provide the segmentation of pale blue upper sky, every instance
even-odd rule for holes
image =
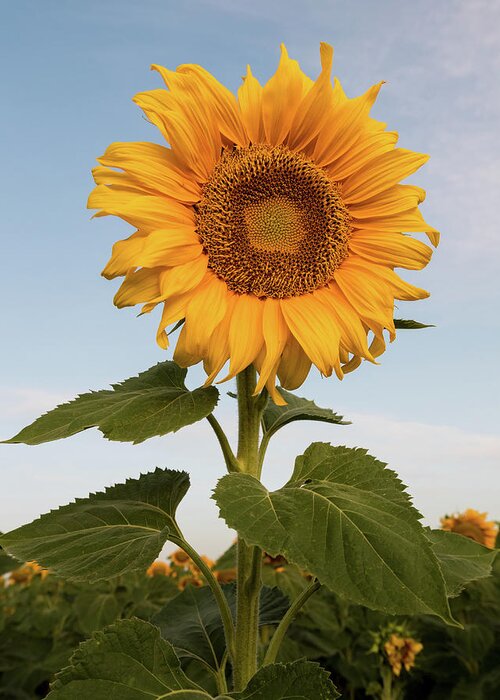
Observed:
[[[432,291],[429,301],[401,305],[397,315],[437,324],[436,329],[401,333],[378,367],[367,364],[340,383],[313,372],[300,393],[355,420],[351,428],[305,424],[282,434],[271,451],[266,484],[277,485],[285,478],[294,455],[315,439],[363,446],[398,470],[428,521],[435,523],[440,513],[469,506],[488,511],[498,519],[499,463],[499,288],[500,92],[497,78],[500,70],[500,3],[487,0],[415,0],[408,4],[397,0],[267,0],[241,1],[99,0],[16,0],[0,8],[0,42],[3,106],[0,113],[2,220],[0,285],[3,311],[0,375],[0,435],[6,438],[61,399],[126,378],[166,357],[154,343],[156,316],[136,318],[133,310],[117,311],[111,304],[116,285],[99,277],[114,241],[133,232],[123,221],[106,218],[92,221],[85,207],[94,160],[111,141],[162,140],[131,100],[135,92],[161,86],[158,74],[149,72],[150,64],[200,63],[235,91],[248,62],[262,82],[275,70],[281,40],[312,78],[319,72],[319,41],[327,41],[335,46],[335,70],[350,97],[382,79],[387,80],[373,114],[400,133],[400,146],[432,154],[430,162],[410,180],[429,191],[423,210],[427,220],[442,231],[442,243],[427,270],[403,276]],[[200,424],[176,435],[130,447],[104,441],[96,431],[42,447],[0,446],[0,530],[7,530],[69,500],[159,465],[189,469],[194,485],[181,514],[187,531],[206,552],[214,554],[230,540],[207,497],[223,468],[207,425]],[[232,405],[224,400],[219,411],[221,420],[231,422]],[[190,384],[201,382],[201,373],[194,369]]]

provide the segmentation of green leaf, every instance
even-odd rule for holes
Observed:
[[[274,664],[261,668],[251,680],[244,691],[240,692],[229,693],[228,697],[237,700],[288,700],[334,700],[340,696],[333,684],[329,679],[330,674],[316,663],[301,659],[301,660],[285,664]]]
[[[84,634],[88,635],[107,626],[116,620],[120,615],[121,607],[115,595],[114,591],[109,593],[102,592],[91,590],[82,590],[76,597],[73,603],[74,610],[78,619],[79,626]]]
[[[341,425],[349,425],[350,421],[344,421],[343,416],[339,416],[330,409],[320,408],[312,401],[297,396],[280,387],[279,391],[287,403],[285,406],[278,406],[273,401],[268,401],[262,417],[262,421],[264,432],[269,438],[281,428],[294,421],[303,420],[307,420],[318,421]]]
[[[241,473],[229,474],[220,480],[213,495],[228,526],[237,530],[248,543],[258,545],[273,556],[281,554],[289,561],[309,572],[333,591],[350,601],[392,614],[434,614],[453,624],[446,595],[445,584],[436,557],[419,521],[420,515],[411,504],[402,484],[394,473],[363,450],[314,444],[297,460],[292,480],[282,488],[271,493],[252,475]]]
[[[189,476],[184,472],[158,469],[154,471],[91,495],[43,515],[38,519],[0,537],[0,544],[15,556],[24,560],[34,560],[65,578],[77,581],[95,581],[112,577],[130,571],[144,571],[158,555],[170,535],[177,532],[175,517],[176,508],[189,488]]]
[[[184,591],[170,601],[153,617],[152,622],[160,628],[162,636],[173,644],[180,658],[193,658],[215,671],[219,670],[226,648],[223,627],[218,607],[212,592],[208,587],[195,588],[187,587]],[[290,605],[286,597],[275,588],[264,586],[261,591],[259,625],[277,625]],[[221,586],[234,618],[236,614],[236,586],[232,584]]]
[[[425,534],[434,545],[434,552],[437,557],[445,580],[448,597],[458,596],[468,582],[487,577],[491,574],[493,562],[498,552],[488,548],[466,537],[456,533],[440,530],[432,530],[428,529]]]
[[[1,576],[14,570],[21,566],[22,564],[21,562],[11,556],[0,547],[0,576]],[[1,532],[0,537],[1,539],[2,534]]]
[[[420,329],[432,327],[436,327],[432,324],[424,324],[413,320],[399,319],[394,319],[394,325],[396,329]]]
[[[123,700],[167,699],[171,697],[177,700],[207,700],[210,696],[202,691],[185,676],[172,646],[160,637],[159,630],[149,623],[135,619],[119,621],[105,630],[95,633],[91,639],[82,643],[70,659],[70,666],[58,673],[48,696],[50,700]]]
[[[184,383],[186,371],[170,360],[159,364],[119,384],[114,384],[112,390],[104,390],[83,394],[70,402],[59,406],[42,416],[5,443],[24,443],[33,445],[68,437],[91,427],[96,427],[110,440],[139,443],[149,438],[176,431],[211,414],[217,403],[219,393],[215,387],[201,388],[189,392]]]

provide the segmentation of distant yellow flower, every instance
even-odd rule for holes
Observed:
[[[200,587],[204,584],[201,579],[194,576],[185,576],[179,580],[178,584],[178,588],[182,591],[188,586]]]
[[[27,561],[24,565],[13,571],[9,575],[9,582],[14,583],[29,583],[34,577],[39,576],[42,580],[45,579],[49,572],[48,570],[42,567],[35,561]]]
[[[170,149],[150,143],[114,143],[105,151],[93,173],[97,186],[89,197],[89,207],[98,210],[96,216],[117,215],[137,229],[129,238],[117,242],[102,275],[108,278],[126,277],[113,300],[119,308],[143,303],[143,313],[164,304],[156,341],[165,349],[169,343],[167,327],[185,318],[173,356],[184,367],[203,361],[210,384],[229,360],[228,380],[253,363],[260,373],[256,394],[266,385],[277,403],[284,403],[275,388],[276,375],[287,390],[301,386],[313,363],[325,377],[334,373],[340,378],[360,365],[363,358],[372,362],[385,350],[384,329],[394,340],[393,301],[424,299],[429,293],[402,280],[393,268],[422,269],[432,256],[430,247],[402,232],[425,232],[436,246],[440,234],[424,221],[418,207],[426,195],[420,187],[399,184],[428,160],[428,156],[395,147],[399,135],[368,115],[383,83],[376,84],[359,97],[347,98],[338,80],[331,81],[333,48],[321,43],[321,73],[315,82],[305,75],[283,46],[277,71],[263,87],[248,68],[237,98],[199,65],[186,64],[173,71],[154,65],[168,87],[140,93],[134,99],[170,145]]]
[[[468,537],[490,548],[494,548],[498,531],[498,527],[495,522],[486,520],[487,512],[481,513],[474,509],[468,509],[463,512],[441,518],[441,525],[442,529],[454,532]]]
[[[188,554],[186,554],[182,549],[177,549],[167,557],[171,560],[173,566],[183,567],[187,566],[191,560]]]
[[[237,576],[237,572],[235,568],[230,568],[232,569],[218,570],[214,572],[217,581],[222,584],[230,583],[236,580]]]
[[[151,577],[160,576],[168,576],[170,573],[170,568],[168,564],[159,560],[155,560],[150,566],[147,570],[146,574]]]
[[[403,637],[397,634],[391,634],[390,638],[384,645],[385,652],[393,673],[395,676],[399,676],[403,666],[407,672],[414,666],[416,655],[422,651],[423,645],[410,637]]]

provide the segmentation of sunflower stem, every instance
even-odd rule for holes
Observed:
[[[257,670],[258,623],[261,580],[262,552],[260,548],[246,543],[240,536],[238,542],[238,567],[236,624],[233,668],[234,690],[239,691],[243,690]],[[265,404],[262,397],[253,397],[256,384],[256,374],[253,367],[249,367],[237,375],[238,419],[238,448],[237,457],[241,471],[258,477],[259,467],[258,449],[259,445],[260,420]]]
[[[210,568],[195,549],[187,542],[179,531],[179,536],[170,536],[170,541],[180,547],[192,560],[200,570],[204,577],[214,596],[220,612],[224,630],[226,643],[227,653],[232,656],[234,648],[234,627],[232,614],[226,597],[219,583]]]
[[[241,471],[239,463],[235,456],[225,433],[220,424],[213,414],[210,414],[207,418],[217,438],[221,448],[228,472],[237,472]]]
[[[274,633],[264,659],[263,666],[271,664],[275,662],[281,645],[291,623],[292,623],[300,609],[304,606],[307,601],[321,586],[320,581],[314,580],[293,602],[283,617]]]

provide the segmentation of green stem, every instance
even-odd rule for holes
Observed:
[[[219,694],[224,694],[228,692],[228,688],[226,678],[226,667],[228,656],[227,649],[223,657],[219,668],[217,674],[217,685]]]
[[[210,568],[194,548],[181,535],[180,537],[172,536],[169,537],[170,541],[179,546],[182,550],[186,552],[203,574],[209,587],[211,588],[219,608],[225,633],[226,647],[230,655],[233,656],[234,650],[234,636],[235,632],[232,614],[226,597],[223,592],[221,587]]]
[[[219,442],[224,458],[228,472],[236,472],[241,471],[240,465],[233,452],[227,437],[218,421],[212,413],[207,418],[207,419],[213,429],[216,436]]]
[[[258,477],[260,478],[265,457],[268,445],[271,437],[271,433],[264,433],[260,444],[258,456]]]
[[[258,624],[261,578],[262,552],[260,548],[246,543],[240,536],[238,542],[238,568],[236,625],[233,667],[234,689],[239,692],[244,689],[257,669]],[[260,419],[268,396],[253,396],[256,384],[256,374],[253,367],[249,367],[237,375],[238,419],[238,448],[237,457],[241,471],[258,477],[259,467],[258,449],[259,445]]]
[[[293,602],[281,620],[272,638],[264,659],[263,665],[265,666],[275,662],[282,642],[287,632],[290,625],[298,612],[312,595],[321,587],[320,581],[314,580]]]

